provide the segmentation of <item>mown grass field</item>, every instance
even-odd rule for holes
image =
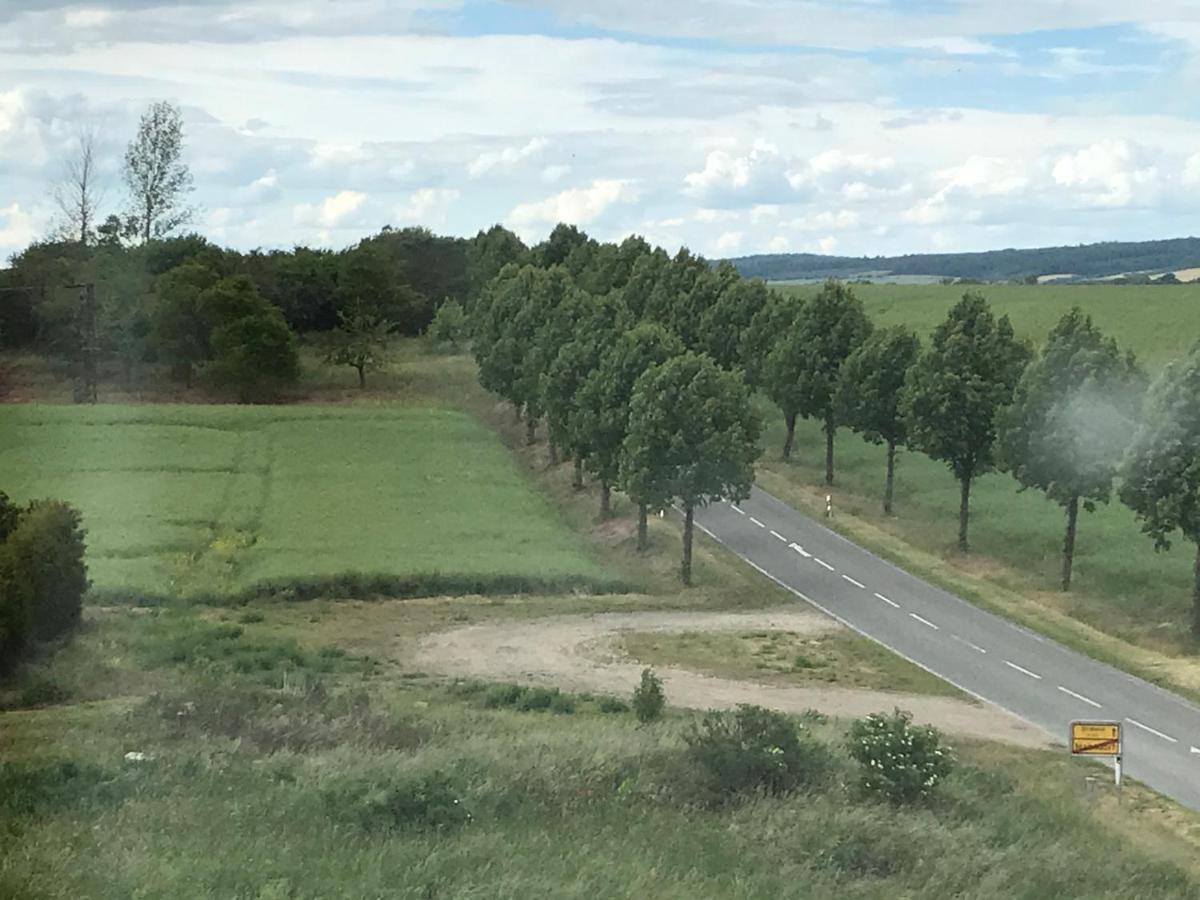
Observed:
[[[445,409],[410,407],[57,406],[26,404],[0,407],[0,465],[5,489],[19,501],[47,495],[67,500],[81,508],[89,535],[89,565],[97,594],[153,597],[240,596],[268,586],[308,591],[352,576],[390,585],[398,592],[402,581],[453,579],[505,585],[601,584],[607,577],[514,462],[494,434],[463,413]]]
[[[1008,314],[1019,337],[1027,337],[1039,345],[1061,316],[1075,304],[1083,308],[1104,332],[1117,338],[1123,348],[1132,349],[1149,370],[1157,371],[1170,361],[1185,354],[1200,337],[1200,284],[1176,285],[1040,285],[989,284],[927,285],[853,284],[853,291],[861,298],[873,320],[882,325],[906,324],[925,337],[942,321],[950,307],[967,291],[980,293],[987,298],[998,315]],[[821,285],[776,285],[779,290],[804,296],[817,292]]]

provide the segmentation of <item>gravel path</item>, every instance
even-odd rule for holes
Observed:
[[[818,634],[839,630],[841,626],[814,612],[787,609],[752,613],[668,612],[620,613],[557,617],[467,626],[426,636],[419,645],[416,664],[425,671],[462,677],[505,680],[555,686],[566,690],[628,695],[640,679],[642,665],[623,656],[617,648],[619,633],[634,631],[750,631],[780,629],[800,634]],[[899,706],[912,712],[914,719],[954,734],[998,740],[1027,747],[1046,747],[1050,743],[1048,734],[995,707],[951,698],[833,687],[785,687],[702,675],[678,667],[656,667],[671,705],[700,709],[730,708],[745,702],[789,712],[813,709],[835,716],[857,717]]]

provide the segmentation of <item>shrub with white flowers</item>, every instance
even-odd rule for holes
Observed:
[[[954,767],[950,747],[942,745],[939,733],[934,728],[913,725],[911,713],[897,709],[890,715],[876,713],[856,721],[851,728],[849,739],[851,756],[861,765],[861,784],[866,792],[882,796],[895,804],[910,803],[926,799]]]

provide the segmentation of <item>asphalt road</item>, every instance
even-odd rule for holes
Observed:
[[[1123,720],[1124,772],[1192,808],[1200,810],[1200,709],[1176,695],[1061,646],[906,573],[757,488],[750,498],[737,506],[722,502],[696,511],[696,526],[762,573],[836,619],[967,692],[1046,730],[1051,739],[1065,746],[1072,720]]]

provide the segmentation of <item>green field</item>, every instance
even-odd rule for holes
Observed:
[[[1200,337],[1200,285],[1016,285],[1010,284],[940,285],[853,284],[853,289],[877,325],[906,324],[926,338],[965,291],[978,292],[988,299],[998,315],[1008,314],[1019,337],[1028,337],[1038,346],[1068,308],[1077,304],[1091,315],[1099,328],[1118,339],[1122,349],[1132,349],[1147,368],[1154,371],[1186,353]],[[780,285],[776,289],[805,296],[815,293],[821,285]]]
[[[354,407],[100,406],[11,405],[0,408],[0,465],[5,489],[19,501],[47,495],[69,501],[81,508],[89,535],[89,566],[97,594],[162,597],[238,596],[272,585],[303,590],[347,584],[349,575],[376,581],[399,593],[419,581],[467,590],[492,583],[507,589],[580,583],[599,586],[606,576],[516,465],[495,435],[462,412],[424,408]]]

